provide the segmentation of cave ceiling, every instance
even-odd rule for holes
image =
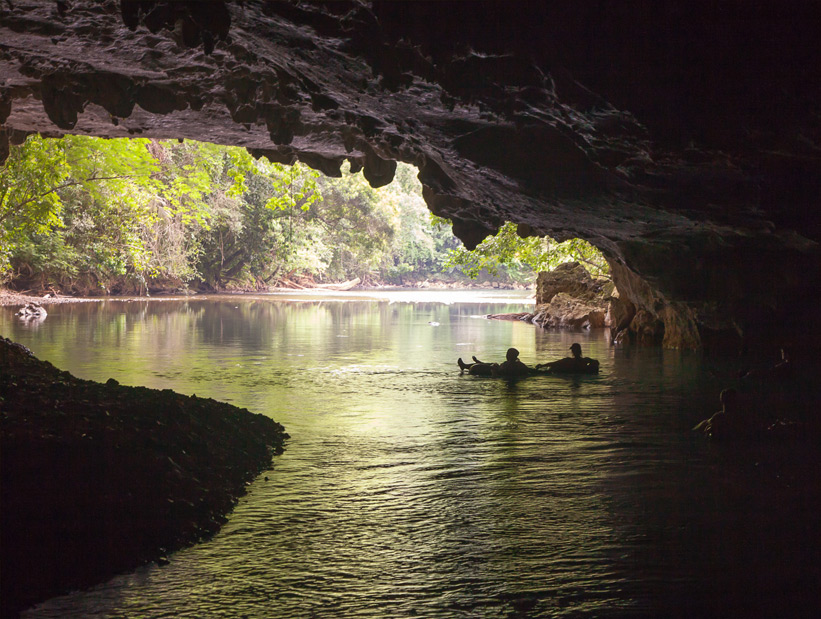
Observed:
[[[334,177],[346,159],[376,186],[391,182],[397,160],[417,166],[430,210],[453,221],[455,233],[472,247],[506,220],[520,224],[520,233],[587,238],[605,252],[634,300],[657,314],[663,304],[682,303],[707,324],[728,311],[732,323],[744,303],[773,308],[818,282],[819,194],[821,187],[821,30],[813,3],[709,2],[296,2],[202,2],[2,0],[0,8],[0,157],[31,132],[54,136],[71,133],[110,137],[186,138],[240,146],[283,163],[301,161]],[[787,257],[778,268],[771,266],[775,256]]]

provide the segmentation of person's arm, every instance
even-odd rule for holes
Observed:
[[[699,422],[692,430],[703,433],[709,435],[712,431],[712,427],[713,417],[710,417]]]

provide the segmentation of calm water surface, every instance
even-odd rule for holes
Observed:
[[[226,400],[282,422],[293,438],[271,469],[253,483],[221,532],[209,541],[174,554],[168,566],[147,566],[88,591],[54,599],[28,612],[29,617],[595,617],[815,616],[819,580],[816,503],[801,487],[811,465],[804,446],[716,445],[692,434],[688,429],[717,408],[717,396],[736,368],[733,361],[671,351],[611,348],[604,333],[547,332],[519,322],[486,321],[481,314],[524,310],[532,302],[515,293],[363,294],[329,296],[291,295],[94,303],[51,306],[46,322],[26,326],[0,307],[0,333],[30,347],[40,357],[83,378],[176,390]],[[527,364],[562,358],[575,340],[602,365],[597,377],[533,377],[514,382],[458,375],[456,357],[502,360],[508,346],[516,346]]]

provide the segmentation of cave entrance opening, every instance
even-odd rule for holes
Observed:
[[[135,138],[105,139],[71,135],[56,140],[33,135],[13,148],[0,173],[0,228],[3,250],[0,261],[3,283],[17,289],[53,289],[72,294],[137,294],[188,289],[223,290],[349,283],[427,287],[458,286],[532,287],[538,273],[570,260],[579,261],[596,277],[608,277],[608,265],[596,248],[577,238],[560,243],[545,237],[520,238],[511,222],[470,252],[453,234],[448,220],[432,216],[425,203],[416,167],[399,162],[392,182],[376,189],[346,161],[338,178],[327,177],[301,163],[287,165],[251,156],[245,149],[192,141]]]

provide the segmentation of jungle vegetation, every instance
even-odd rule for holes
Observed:
[[[393,183],[380,189],[371,188],[361,174],[352,174],[346,164],[341,178],[328,178],[301,164],[289,166],[254,158],[244,149],[190,141],[135,139],[103,139],[79,136],[51,139],[33,135],[12,150],[0,173],[0,283],[18,289],[53,289],[76,294],[125,294],[190,288],[203,290],[258,289],[297,282],[334,282],[360,278],[364,284],[406,285],[421,282],[463,282],[493,279],[505,283],[533,283],[536,272],[573,259],[583,262],[594,275],[607,276],[607,264],[597,249],[578,239],[559,244],[550,239],[517,237],[514,224],[508,224],[473,251],[467,251],[451,233],[449,221],[431,216],[424,203],[414,167],[400,163]]]

